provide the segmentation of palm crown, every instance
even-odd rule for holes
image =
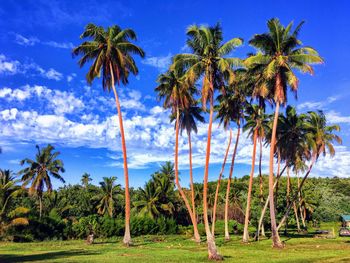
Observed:
[[[256,93],[262,94],[267,98],[271,93],[275,102],[284,103],[287,101],[287,86],[289,86],[293,92],[297,93],[298,85],[298,79],[293,70],[298,70],[304,73],[308,73],[313,74],[314,71],[311,64],[316,64],[323,63],[323,59],[318,54],[316,50],[311,47],[306,46],[302,46],[302,42],[298,38],[299,32],[304,22],[301,22],[292,32],[293,21],[284,27],[276,17],[266,22],[269,30],[268,33],[256,34],[248,43],[258,49],[258,53],[249,57],[245,60],[245,64],[250,68],[255,68],[256,71],[261,73],[259,82],[257,80],[258,88],[264,90],[260,92],[256,91]]]
[[[92,64],[86,76],[88,82],[90,85],[96,77],[100,77],[102,71],[103,83],[102,81],[103,88],[109,91],[112,85],[112,73],[118,84],[121,82],[127,85],[130,72],[135,75],[138,73],[138,69],[134,60],[132,54],[138,55],[144,58],[145,54],[144,51],[139,47],[131,42],[131,40],[136,40],[136,35],[134,31],[130,29],[122,29],[116,25],[109,27],[105,30],[103,27],[92,24],[88,24],[80,37],[81,39],[90,38],[90,41],[86,41],[77,47],[73,49],[73,55],[76,56],[81,55],[79,62],[80,68],[88,62],[92,61]]]

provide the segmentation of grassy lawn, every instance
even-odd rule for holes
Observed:
[[[88,262],[153,262],[207,262],[207,255],[205,243],[201,245],[197,245],[193,242],[184,236],[144,236],[134,238],[134,246],[129,248],[123,247],[120,239],[116,240],[97,240],[95,245],[86,245],[84,241],[80,240],[72,241],[54,241],[27,243],[0,243],[0,262]],[[285,249],[281,250],[271,249],[271,240],[264,240],[260,242],[253,242],[249,244],[240,244],[240,237],[236,236],[230,242],[224,242],[221,237],[216,238],[220,253],[225,256],[225,262],[301,262],[305,263],[310,262],[350,262],[350,238],[322,239],[309,236],[295,236],[287,238],[283,237],[286,245]]]

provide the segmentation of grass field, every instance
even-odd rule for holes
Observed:
[[[127,248],[123,247],[120,240],[96,240],[96,243],[92,245],[86,245],[84,241],[80,240],[72,241],[54,241],[27,243],[10,243],[4,242],[0,243],[0,263],[13,262],[101,262],[105,263],[110,262],[150,262],[154,263],[159,262],[207,262],[207,255],[205,243],[198,245],[184,236],[176,236],[146,236],[134,238],[134,246]],[[350,238],[342,238],[328,239],[314,238],[311,236],[297,236],[283,237],[286,247],[282,250],[271,249],[271,240],[264,240],[260,242],[253,242],[249,244],[240,244],[240,237],[236,236],[229,242],[224,242],[221,237],[216,238],[220,253],[224,256],[226,262],[298,262],[302,263],[317,262],[350,262]]]

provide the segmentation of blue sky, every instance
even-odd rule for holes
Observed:
[[[220,5],[210,1],[106,1],[38,1],[1,1],[0,8],[0,142],[4,152],[0,155],[0,167],[18,171],[20,159],[34,156],[35,144],[44,145],[51,143],[60,151],[67,170],[64,177],[68,183],[78,183],[82,174],[89,171],[96,185],[103,176],[117,176],[119,182],[123,184],[122,160],[116,113],[112,94],[103,93],[99,79],[95,81],[91,87],[86,84],[85,79],[87,68],[79,69],[77,62],[71,55],[71,49],[80,43],[79,36],[87,23],[91,22],[104,26],[115,24],[135,29],[138,37],[138,43],[146,52],[146,59],[137,59],[140,73],[137,77],[131,77],[129,85],[119,89],[126,127],[131,186],[142,186],[149,177],[163,162],[173,159],[173,128],[168,119],[169,112],[163,110],[155,99],[156,76],[167,68],[172,55],[185,51],[186,29],[188,25],[221,23],[224,31],[224,38],[242,37],[246,42],[233,55],[243,58],[249,52],[255,51],[246,43],[255,34],[266,32],[266,21],[273,17],[279,17],[282,23],[306,21],[300,36],[303,42],[316,48],[325,60],[325,65],[317,66],[314,76],[300,75],[300,86],[298,102],[289,95],[289,103],[297,107],[299,112],[320,109],[324,110],[330,123],[339,123],[342,128],[343,145],[336,147],[337,153],[333,159],[320,159],[313,172],[313,176],[350,176],[350,81],[349,70],[350,22],[349,18],[350,4],[346,1],[336,1],[330,4],[323,1],[294,1],[286,5],[284,1],[221,1]],[[211,181],[217,178],[227,141],[228,134],[215,124],[213,138],[210,173]],[[194,149],[195,181],[202,182],[206,125],[200,125],[198,135],[193,138]],[[251,142],[244,134],[239,147],[235,176],[241,176],[249,172],[251,153]],[[184,135],[180,143],[180,163],[182,182],[187,185],[188,179],[187,139]],[[267,169],[265,157],[263,169]],[[234,134],[238,131],[233,127]]]

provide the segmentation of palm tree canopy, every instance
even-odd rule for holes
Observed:
[[[259,82],[259,89],[263,89],[264,92],[255,91],[269,98],[271,93],[275,102],[286,103],[287,99],[287,85],[296,94],[298,87],[298,79],[295,74],[294,70],[312,74],[314,71],[311,65],[323,63],[323,60],[314,48],[307,46],[303,46],[301,41],[297,38],[304,22],[302,22],[292,31],[293,22],[289,23],[285,28],[276,17],[267,21],[268,33],[256,34],[248,43],[258,49],[258,53],[250,56],[245,61],[245,65],[249,68],[255,68],[257,72],[261,73]]]
[[[96,204],[97,211],[98,213],[103,215],[107,213],[111,217],[112,217],[115,210],[115,202],[116,204],[118,198],[122,196],[120,195],[121,191],[121,187],[118,183],[116,186],[115,182],[117,178],[115,177],[103,177],[103,181],[99,182],[100,186],[96,195],[93,199],[97,201],[97,206]]]
[[[77,47],[73,49],[73,56],[81,56],[78,66],[83,67],[86,63],[91,62],[92,64],[86,76],[87,81],[90,85],[96,77],[100,77],[102,71],[102,85],[104,89],[110,91],[112,83],[112,73],[118,84],[122,81],[123,85],[128,83],[128,78],[130,73],[137,75],[138,71],[135,61],[132,55],[138,55],[143,58],[145,55],[144,51],[138,46],[131,42],[136,40],[136,33],[131,29],[121,29],[118,25],[114,25],[105,29],[102,27],[91,23],[86,26],[84,31],[79,38],[83,39],[88,38],[89,40],[84,42]]]
[[[29,184],[31,184],[29,191],[29,195],[37,194],[41,196],[45,188],[51,193],[52,189],[51,176],[59,180],[64,183],[66,183],[60,173],[65,172],[63,161],[57,158],[61,152],[52,152],[56,149],[52,145],[48,144],[46,147],[41,150],[37,144],[37,153],[34,160],[28,158],[24,159],[19,163],[22,165],[26,164],[29,166],[18,172],[18,173],[23,175],[21,179],[24,187]]]
[[[243,65],[239,58],[231,58],[227,57],[234,49],[242,44],[243,40],[239,38],[234,38],[224,43],[223,42],[222,29],[219,23],[217,25],[210,27],[193,25],[188,27],[187,32],[187,45],[193,53],[186,54],[179,54],[174,57],[171,68],[176,69],[181,69],[186,71],[186,79],[191,83],[195,83],[198,79],[203,78],[202,91],[202,104],[204,109],[205,109],[208,98],[212,97],[215,89],[224,89],[224,84],[225,80],[231,84],[234,79],[234,75],[233,68]]]
[[[20,188],[17,184],[19,181],[13,174],[10,170],[0,170],[0,215],[3,214],[8,206],[9,200],[14,197],[19,193],[21,189]]]
[[[248,136],[253,137],[254,132],[257,130],[257,132],[258,138],[262,139],[266,139],[266,134],[269,128],[269,118],[267,114],[265,114],[264,108],[257,105],[254,105],[250,104],[246,107],[245,114],[245,124],[243,128],[244,131],[248,131]]]
[[[164,100],[163,107],[166,108],[171,108],[173,115],[178,110],[187,108],[195,103],[193,96],[196,92],[195,86],[189,84],[186,80],[184,74],[184,70],[170,70],[160,75],[157,80],[159,84],[155,89],[157,96],[158,100]]]
[[[305,123],[305,127],[307,131],[308,141],[314,155],[318,158],[321,154],[325,156],[327,152],[333,157],[335,153],[335,149],[333,143],[333,142],[342,143],[342,139],[337,135],[333,133],[340,131],[339,125],[333,125],[327,126],[326,118],[322,110],[316,112],[308,112]]]

